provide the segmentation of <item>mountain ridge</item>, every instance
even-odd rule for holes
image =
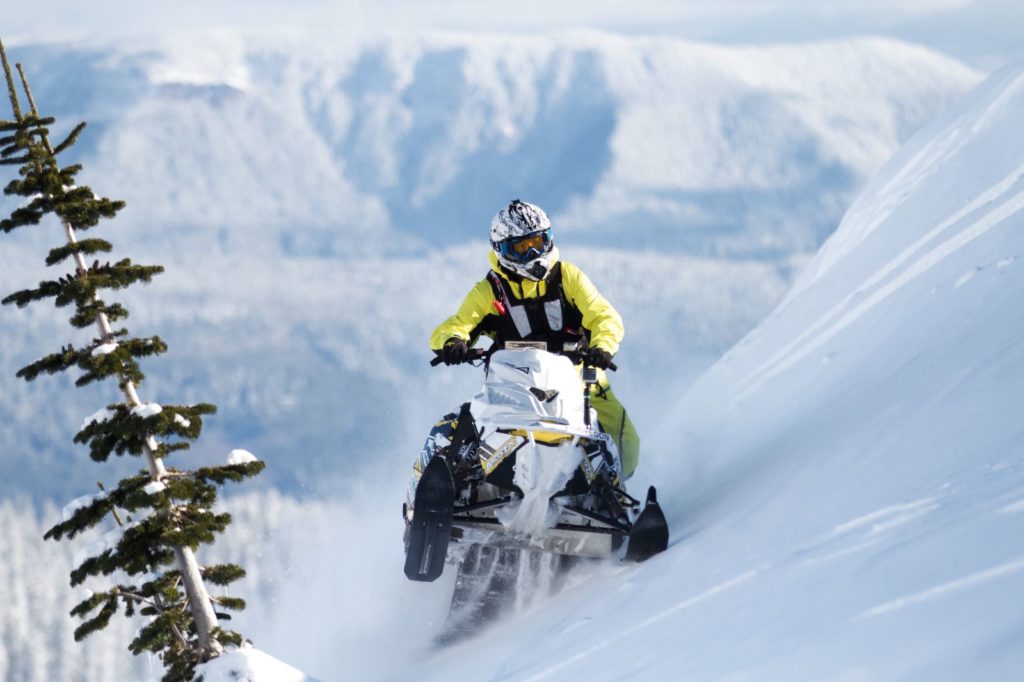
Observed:
[[[380,44],[272,48],[228,34],[104,48],[11,47],[11,56],[27,65],[38,104],[66,127],[83,118],[90,122],[72,160],[86,165],[80,177],[98,193],[129,202],[116,222],[96,228],[126,257],[166,265],[168,272],[127,300],[136,333],[160,333],[171,353],[146,365],[148,401],[211,400],[222,407],[193,453],[201,461],[221,461],[223,451],[242,446],[269,461],[268,480],[293,492],[334,494],[378,462],[401,468],[431,422],[473,388],[471,372],[426,373],[426,337],[486,268],[486,226],[497,207],[518,196],[549,208],[562,254],[584,269],[626,316],[627,336],[615,385],[645,432],[680,388],[659,382],[662,359],[674,343],[688,350],[676,364],[694,377],[781,299],[799,265],[826,236],[870,168],[895,149],[900,140],[981,76],[976,72],[921,48],[874,40],[780,48],[738,48],[591,34],[554,44],[528,38],[396,37]],[[45,472],[58,461],[80,467],[69,442],[73,426],[114,398],[100,391],[73,394],[47,378],[26,387],[10,375],[68,332],[60,314],[7,310],[0,319],[19,330],[0,352],[5,367],[0,418],[19,427],[0,433],[5,484],[75,498],[74,476],[55,482]],[[7,236],[0,255],[5,290],[43,279],[42,257],[61,237],[56,225]],[[423,387],[422,405],[407,396],[410,383]],[[409,426],[399,434],[391,425],[395,418]]]

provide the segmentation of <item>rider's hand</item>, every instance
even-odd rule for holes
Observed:
[[[469,349],[465,340],[457,337],[450,337],[444,344],[441,350],[441,358],[446,365],[460,364],[466,361],[468,357]]]
[[[598,347],[592,347],[583,353],[583,361],[585,365],[604,370],[608,369],[612,360],[612,354]]]

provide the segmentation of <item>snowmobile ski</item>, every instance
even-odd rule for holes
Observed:
[[[652,485],[648,491],[645,507],[635,521],[630,532],[625,559],[628,561],[641,562],[665,550],[668,546],[669,532],[666,519],[657,501],[656,490]]]
[[[447,551],[452,529],[455,489],[452,475],[443,457],[435,456],[429,461],[417,485],[414,498],[413,517],[410,523],[404,572],[410,580],[429,582],[436,580],[443,572]]]

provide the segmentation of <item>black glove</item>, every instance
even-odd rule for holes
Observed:
[[[441,350],[441,358],[446,365],[453,365],[462,363],[466,361],[468,357],[469,348],[465,340],[457,337],[450,337],[444,344]]]
[[[584,365],[604,370],[607,370],[611,364],[612,358],[612,354],[598,347],[592,347],[585,351],[582,357]]]

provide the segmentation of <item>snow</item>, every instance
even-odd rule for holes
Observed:
[[[131,412],[135,415],[144,418],[154,416],[162,412],[162,408],[158,403],[148,402],[139,405],[132,408]]]
[[[258,461],[254,455],[246,450],[242,449],[235,449],[230,451],[227,457],[227,464],[230,465],[245,464]]]
[[[152,481],[142,488],[147,494],[152,495],[162,492],[166,489],[166,485],[161,481]]]
[[[108,408],[104,408],[97,411],[84,419],[79,430],[83,430],[91,424],[95,422],[104,422],[114,418],[117,414],[115,411]]]
[[[638,476],[656,482],[673,531],[669,551],[639,566],[603,566],[588,580],[531,610],[509,617],[466,643],[415,658],[395,679],[451,680],[470,671],[480,680],[610,679],[1016,679],[1024,661],[1019,639],[1024,578],[1024,457],[1018,405],[1024,381],[1024,272],[1015,261],[1024,250],[1024,154],[1023,63],[997,74],[906,146],[870,184],[784,303],[699,380],[671,411],[662,431],[647,440]]]
[[[927,589],[917,594],[898,598],[882,604],[856,616],[854,620],[859,620],[873,617],[896,611],[931,600],[946,596],[950,593],[974,587],[999,578],[1019,572],[1024,571],[1024,557],[1018,560],[1005,563],[990,569],[986,570]]]
[[[139,520],[122,525],[120,525],[104,533],[99,537],[93,540],[75,552],[74,565],[79,566],[88,559],[97,557],[101,555],[105,552],[114,550],[120,542],[126,532],[139,525]]]
[[[108,354],[114,351],[119,345],[115,342],[108,343],[102,344],[93,349],[91,354],[94,356],[100,356]]]
[[[174,414],[174,422],[186,428],[187,428],[191,425],[191,421],[179,414]]]
[[[96,494],[80,496],[66,504],[63,508],[61,514],[63,521],[67,521],[78,511],[106,498],[108,493],[104,491]]]
[[[313,678],[260,650],[248,645],[240,648],[228,646],[222,655],[198,667],[197,674],[202,676],[205,682],[317,682]]]

